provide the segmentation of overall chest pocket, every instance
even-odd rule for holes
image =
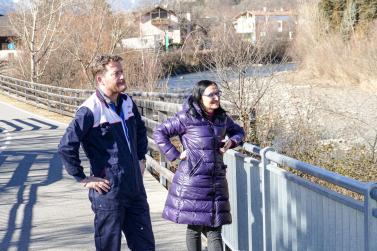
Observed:
[[[112,138],[112,134],[110,124],[106,123],[101,125],[100,126],[100,133],[102,137],[107,138]]]

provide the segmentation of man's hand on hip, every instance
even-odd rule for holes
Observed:
[[[88,188],[92,188],[96,190],[98,193],[103,194],[103,192],[108,192],[110,189],[110,184],[109,180],[97,177],[91,176],[88,177],[81,181],[81,183],[84,183],[84,187]]]

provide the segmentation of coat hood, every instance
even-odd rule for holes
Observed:
[[[202,109],[201,109],[199,104],[195,101],[192,95],[191,95],[184,101],[183,106],[183,111],[191,113],[193,115],[198,115],[202,117],[204,117],[204,115]]]

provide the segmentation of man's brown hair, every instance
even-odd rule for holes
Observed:
[[[98,54],[94,59],[91,65],[91,70],[94,78],[96,78],[97,74],[101,74],[105,72],[106,70],[106,65],[107,65],[112,62],[120,62],[124,59],[123,58],[117,55],[107,54]]]

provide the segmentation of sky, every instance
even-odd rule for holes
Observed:
[[[122,10],[132,10],[136,7],[137,7],[139,1],[137,0],[107,0],[111,5],[113,9],[113,10],[117,11]],[[20,0],[0,0],[0,14],[4,14],[10,11],[12,8],[13,3],[15,3],[19,1]]]
[[[139,6],[140,4],[141,0],[107,0],[112,6],[114,10],[131,10]],[[141,2],[143,3],[152,4],[157,4],[161,2],[160,0],[145,0]]]
[[[115,11],[120,10],[130,10],[136,7],[137,3],[136,4],[137,0],[107,0]]]
[[[12,7],[13,1],[15,2],[18,0],[0,0],[0,14],[4,14],[8,12]]]

